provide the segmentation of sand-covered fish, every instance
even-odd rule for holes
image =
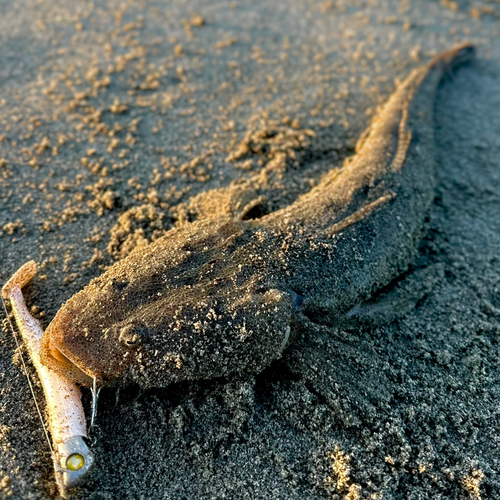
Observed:
[[[471,44],[464,44],[437,56],[430,63],[412,71],[390,98],[359,143],[355,157],[341,168],[331,170],[316,187],[288,207],[255,220],[228,218],[200,221],[172,230],[162,238],[117,263],[63,305],[44,333],[40,355],[43,364],[86,386],[96,377],[100,383],[136,383],[146,387],[161,387],[180,380],[216,377],[261,370],[280,355],[293,337],[293,318],[297,311],[333,324],[353,306],[368,298],[405,269],[415,254],[433,196],[435,161],[433,112],[437,87],[443,76],[474,55]]]

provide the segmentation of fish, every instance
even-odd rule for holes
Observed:
[[[144,388],[164,387],[176,382],[257,373],[279,358],[299,334],[296,319],[299,315],[334,326],[353,307],[366,300],[404,271],[415,257],[434,195],[436,160],[434,137],[434,108],[438,84],[459,66],[473,59],[475,48],[471,43],[463,43],[436,56],[428,63],[413,70],[397,88],[359,139],[354,156],[340,168],[332,168],[318,184],[287,207],[253,219],[228,216],[198,220],[170,230],[166,235],[117,262],[62,305],[42,336],[40,354],[42,364],[79,385],[90,386],[97,380],[100,385],[122,386],[135,383]]]

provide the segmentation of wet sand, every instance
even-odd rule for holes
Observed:
[[[75,4],[2,1],[0,5],[0,221],[1,283],[31,257],[42,267],[38,277],[25,295],[46,326],[61,304],[113,262],[175,226],[205,216],[195,196],[245,178],[266,198],[268,212],[287,205],[353,152],[355,141],[400,79],[437,52],[467,38],[478,44],[479,60],[443,83],[436,105],[436,132],[439,159],[438,182],[425,238],[412,268],[377,297],[378,310],[358,324],[337,329],[305,322],[301,338],[280,361],[254,378],[178,384],[162,390],[103,390],[99,405],[98,427],[93,433],[97,467],[88,484],[74,492],[74,498],[372,498],[376,499],[493,498],[499,497],[498,379],[500,300],[500,249],[499,32],[497,2],[273,3],[269,2],[173,3],[98,2]],[[0,497],[49,499],[55,495],[50,457],[10,332],[4,330],[0,338]]]

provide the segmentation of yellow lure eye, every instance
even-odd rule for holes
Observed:
[[[70,455],[67,460],[66,463],[67,469],[71,470],[72,471],[78,471],[84,466],[85,462],[84,456],[78,453],[73,453],[75,454]]]

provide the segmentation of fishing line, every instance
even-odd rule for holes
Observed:
[[[42,425],[46,439],[48,443],[52,456],[54,456],[54,450],[52,446],[50,438],[43,417],[42,412],[39,405],[36,397],[34,388],[31,381],[21,348],[21,345],[17,336],[17,333],[11,318],[11,314],[9,314],[7,304],[6,306],[6,301],[2,296],[2,301],[4,312],[15,340],[16,346],[19,353],[22,365],[27,378],[28,384]]]
[[[101,390],[101,387],[97,388],[97,377],[93,377],[93,385],[91,390],[92,394],[92,408],[91,419],[90,428],[93,428],[95,426],[95,422],[97,415],[97,406],[99,394]]]

